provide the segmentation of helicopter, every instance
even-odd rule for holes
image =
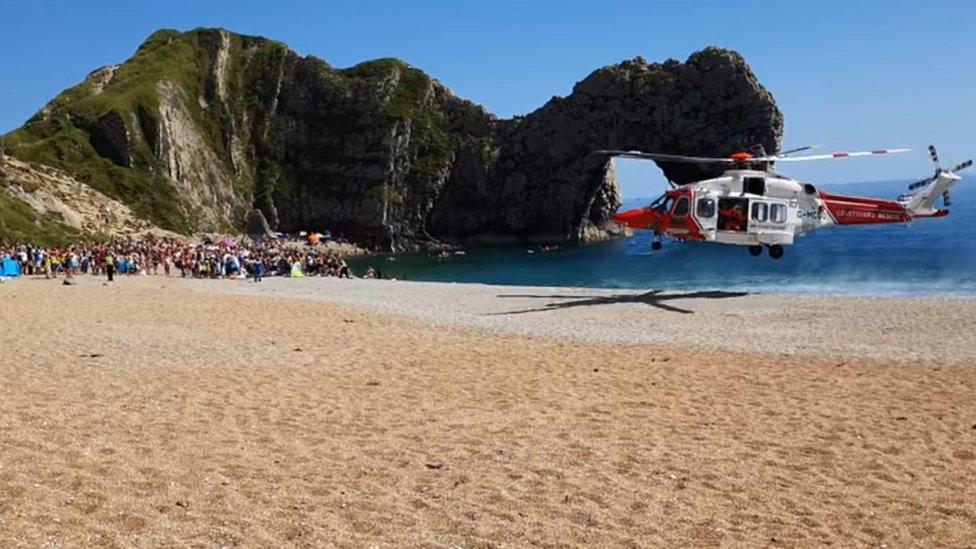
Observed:
[[[751,256],[760,257],[766,248],[771,259],[782,259],[785,246],[793,244],[796,238],[818,229],[836,226],[906,223],[920,219],[946,217],[950,203],[950,189],[962,178],[956,173],[972,166],[972,159],[949,169],[942,169],[935,146],[929,145],[929,154],[936,167],[934,175],[911,184],[906,192],[894,200],[834,194],[774,171],[775,163],[825,160],[904,153],[911,149],[886,149],[801,156],[789,156],[815,147],[801,147],[770,156],[755,156],[746,152],[737,152],[725,158],[700,157],[618,150],[596,151],[604,155],[669,162],[722,165],[727,167],[720,177],[679,185],[669,182],[673,187],[649,206],[617,213],[612,220],[623,226],[654,231],[651,250],[661,250],[663,235],[684,241],[709,242],[747,247]],[[941,209],[935,205],[941,197],[943,203]]]

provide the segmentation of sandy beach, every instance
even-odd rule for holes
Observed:
[[[821,546],[969,546],[976,537],[976,301],[584,290],[319,279],[242,282],[125,277],[110,286],[83,276],[75,287],[31,278],[0,284],[0,545],[5,547],[156,546]]]

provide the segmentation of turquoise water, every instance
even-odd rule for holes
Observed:
[[[969,178],[956,185],[949,217],[902,225],[832,228],[809,234],[787,249],[785,257],[777,262],[764,255],[753,259],[743,247],[665,241],[663,251],[650,251],[651,234],[642,232],[633,237],[589,246],[571,247],[557,251],[528,253],[526,248],[469,249],[466,254],[440,259],[421,254],[366,258],[353,265],[360,274],[367,264],[383,269],[385,276],[410,280],[472,282],[513,285],[576,286],[616,288],[658,288],[668,290],[713,290],[809,292],[873,295],[976,296],[976,180]],[[904,183],[889,182],[824,186],[828,190],[841,193],[894,198],[906,188]],[[623,208],[638,207],[651,201],[647,199],[626,202]]]

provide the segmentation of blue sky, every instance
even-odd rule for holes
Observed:
[[[789,165],[791,174],[816,183],[921,178],[932,171],[923,147],[935,142],[946,164],[976,156],[976,31],[976,2],[950,1],[906,2],[714,2],[586,1],[486,2],[430,1],[400,2],[143,1],[0,0],[0,75],[0,133],[14,129],[61,90],[82,80],[93,68],[126,60],[152,31],[165,27],[185,30],[201,26],[213,26],[280,39],[302,54],[316,55],[339,67],[378,57],[399,57],[430,73],[464,97],[474,100],[500,116],[523,114],[537,108],[554,95],[564,95],[593,69],[639,55],[653,62],[671,57],[683,60],[692,52],[714,43],[742,52],[764,85],[771,90],[786,118],[786,146],[822,143],[824,151],[900,147],[913,147],[917,152],[887,159],[864,159]],[[619,163],[625,197],[650,196],[663,188],[663,179],[653,165],[633,161]]]

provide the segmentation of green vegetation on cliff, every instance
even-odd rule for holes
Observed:
[[[338,70],[318,58],[301,57],[279,42],[212,29],[200,29],[185,33],[164,29],[153,34],[126,63],[94,71],[84,82],[61,93],[19,129],[3,137],[9,153],[23,160],[53,166],[106,194],[127,203],[140,216],[168,229],[184,232],[240,227],[247,209],[258,207],[276,224],[282,220],[288,228],[326,223],[351,227],[358,224],[381,226],[380,204],[392,196],[401,197],[394,205],[404,207],[405,198],[444,174],[464,137],[449,129],[443,110],[444,89],[421,71],[397,59],[381,59]],[[327,216],[309,215],[301,205],[319,199],[356,200],[364,214],[333,212]],[[380,156],[394,150],[399,159],[394,171],[387,174]]]

